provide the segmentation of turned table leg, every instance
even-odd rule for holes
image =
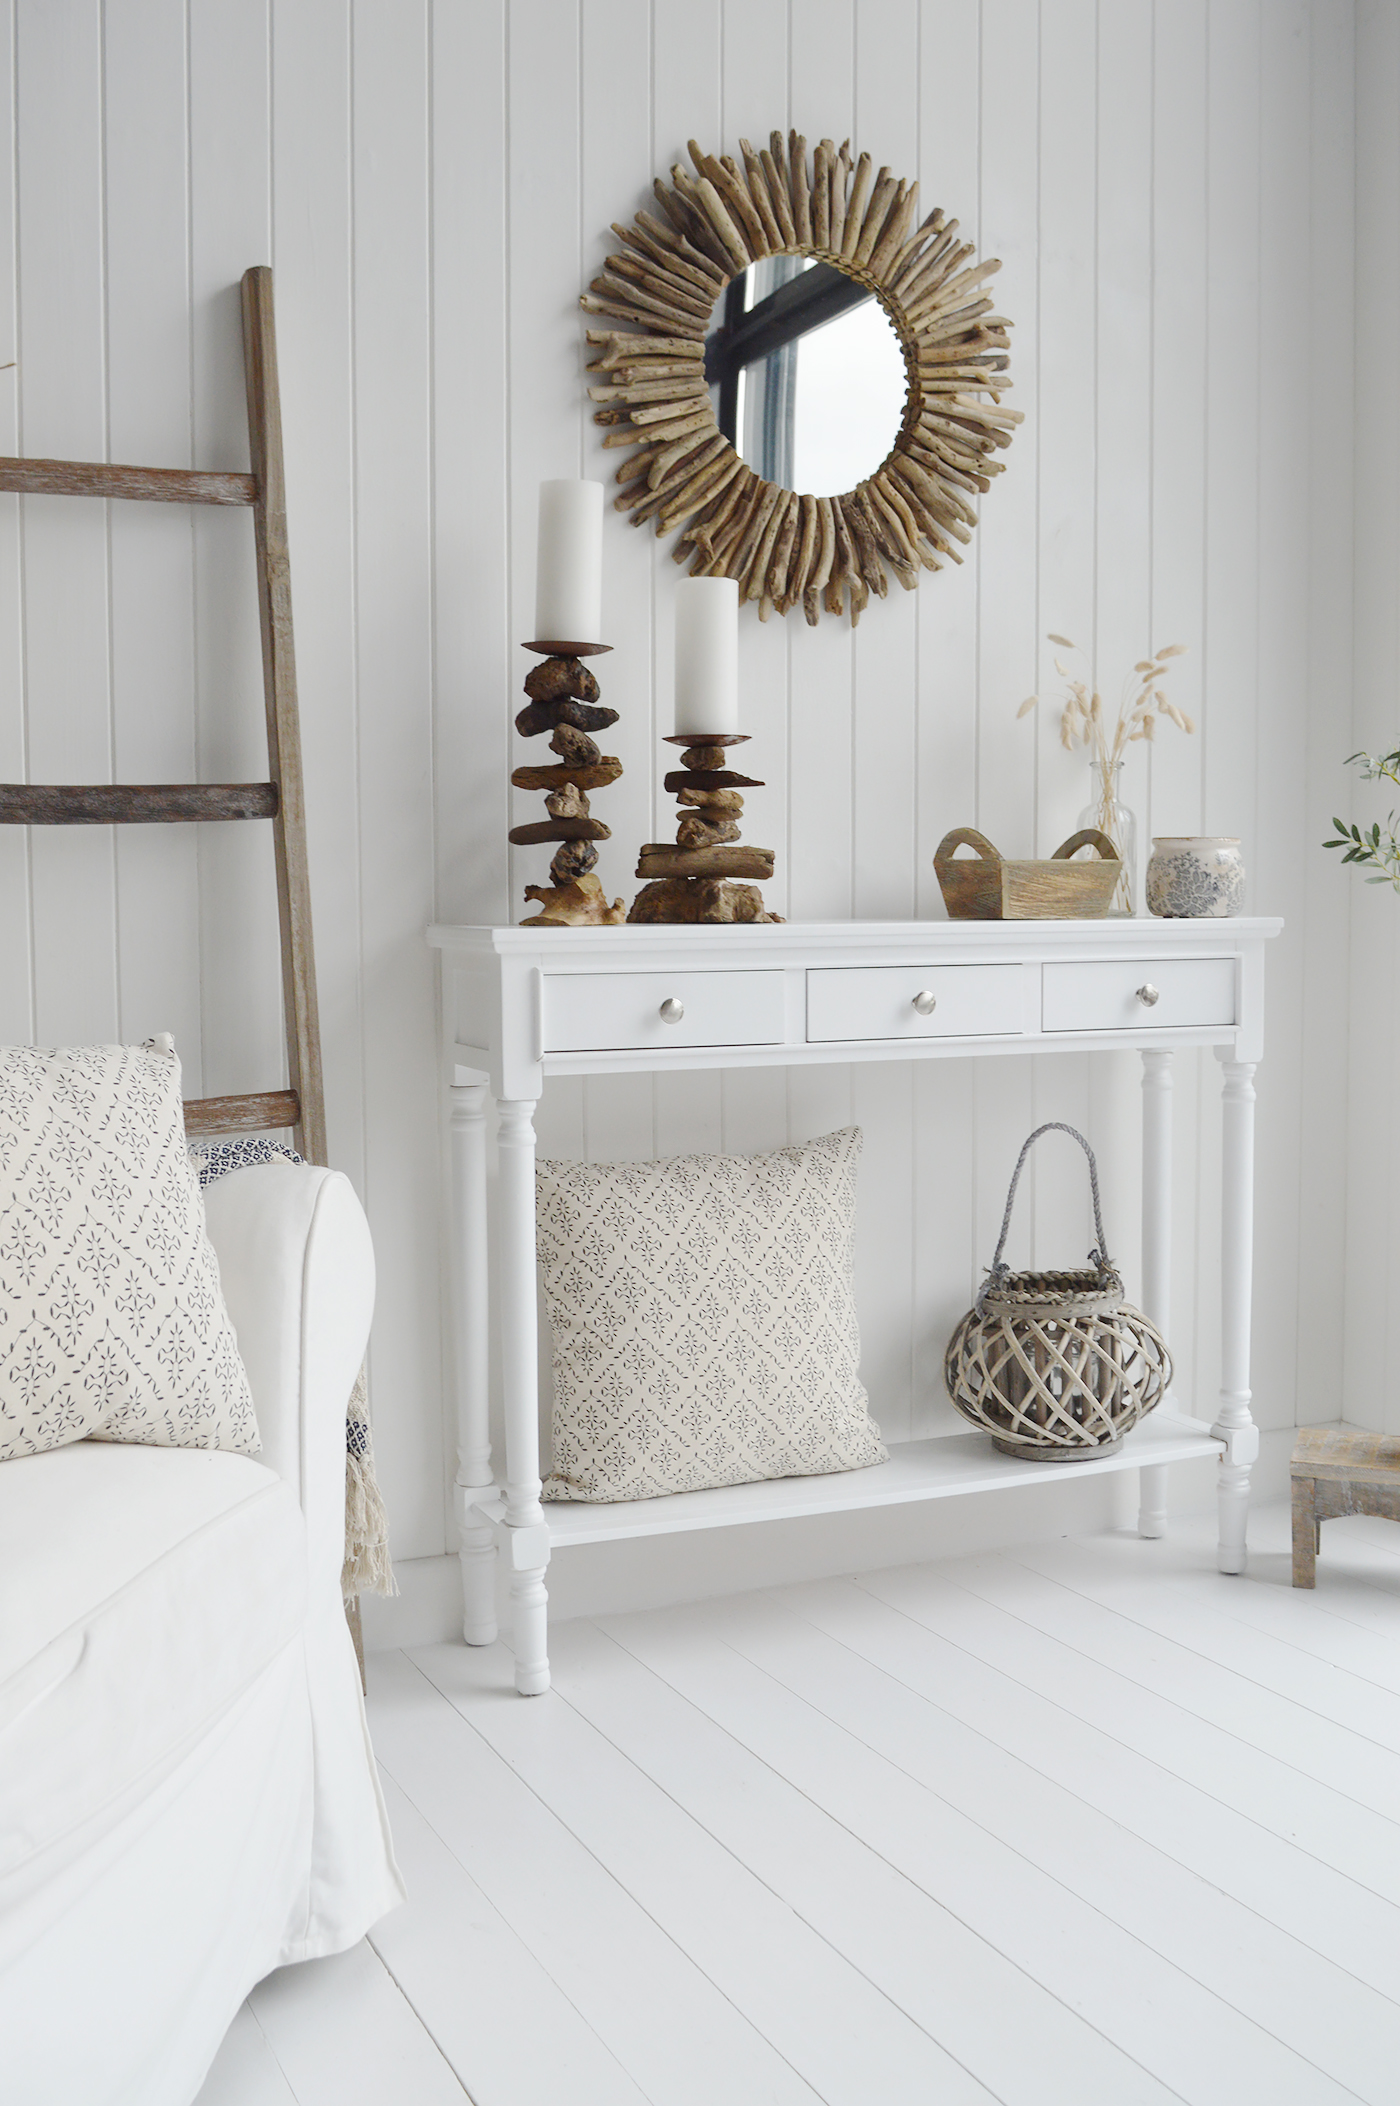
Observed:
[[[494,1526],[477,1501],[491,1493],[493,1482],[489,1425],[488,1376],[488,1255],[486,1174],[486,1082],[451,1087],[451,1172],[454,1279],[451,1299],[458,1441],[454,1497],[464,1598],[463,1637],[469,1645],[489,1645],[496,1640],[495,1580],[496,1550]]]
[[[1170,1345],[1171,1206],[1172,1202],[1171,1163],[1173,1055],[1169,1049],[1143,1050],[1142,1233],[1143,1311]],[[1162,1538],[1167,1530],[1168,1466],[1159,1464],[1140,1468],[1138,1535],[1148,1539]]]
[[[517,1688],[522,1695],[542,1694],[550,1685],[547,1649],[547,1594],[543,1578],[550,1558],[550,1531],[540,1502],[536,1285],[534,1100],[522,1099],[499,1102],[499,1273],[502,1379],[507,1455],[506,1512],[501,1546],[509,1564]]]
[[[1254,1063],[1234,1061],[1227,1049],[1217,1049],[1224,1076],[1222,1116],[1222,1381],[1219,1411],[1212,1432],[1227,1444],[1219,1469],[1218,1496],[1219,1526],[1218,1568],[1222,1573],[1238,1574],[1246,1570],[1246,1535],[1251,1465],[1258,1455],[1259,1435],[1251,1416],[1250,1357],[1252,1258]]]

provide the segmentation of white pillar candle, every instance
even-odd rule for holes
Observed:
[[[738,581],[725,578],[697,578],[682,581],[677,588],[675,615],[675,732],[680,735],[733,734],[738,732]]]
[[[601,643],[601,611],[603,484],[574,478],[544,481],[540,487],[538,530],[537,585],[534,639],[546,642]]]

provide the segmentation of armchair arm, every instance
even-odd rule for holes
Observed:
[[[204,1193],[209,1234],[218,1259],[222,1288],[249,1380],[262,1442],[262,1460],[293,1487],[305,1512],[311,1589],[334,1586],[337,1598],[344,1543],[346,1406],[368,1339],[374,1296],[374,1261],[368,1223],[349,1179],[325,1168],[275,1161],[228,1172]]]

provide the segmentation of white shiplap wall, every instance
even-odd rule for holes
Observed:
[[[1351,749],[1388,752],[1400,742],[1400,424],[1391,350],[1400,331],[1400,11],[1381,0],[1358,0],[1357,17],[1355,508],[1355,700]],[[1395,1350],[1400,1341],[1400,1239],[1395,1218],[1397,1143],[1394,1114],[1396,1046],[1400,1028],[1400,921],[1390,889],[1352,883],[1350,1029],[1345,1072],[1339,1058],[1335,1080],[1348,1105],[1344,1400],[1346,1417],[1374,1430],[1400,1433],[1400,1383],[1395,1374]],[[1355,788],[1349,811],[1366,823],[1383,818],[1392,800],[1383,785]]]
[[[1127,789],[1145,831],[1242,833],[1257,907],[1289,917],[1271,963],[1271,1060],[1262,1072],[1257,1407],[1265,1426],[1336,1415],[1343,1304],[1347,886],[1315,848],[1349,736],[1354,16],[1348,0],[438,0],[9,0],[0,99],[0,338],[19,362],[0,382],[3,450],[212,466],[245,461],[236,281],[250,261],[275,265],[331,1148],[367,1198],[381,1262],[372,1374],[380,1461],[401,1559],[446,1546],[434,988],[425,923],[507,917],[546,854],[504,851],[540,478],[611,470],[584,404],[578,290],[684,140],[848,133],[944,204],[1004,266],[997,300],[1015,320],[1015,400],[1028,413],[965,567],[871,609],[859,631],[744,618],[744,708],[758,774],[745,833],[780,851],[772,903],[793,918],[939,915],[931,852],[948,825],[972,820],[1011,852],[1050,851],[1086,800],[1085,768],[1014,708],[1049,673],[1047,628],[1087,641],[1109,683],[1151,643],[1188,642],[1177,690],[1202,730],[1135,755]],[[1046,1116],[1083,1124],[1104,1154],[1111,1241],[1136,1270],[1134,1061],[1064,1058],[552,1085],[539,1121],[545,1148],[601,1158],[709,1147],[756,1149],[857,1119],[867,1132],[859,1261],[868,1377],[880,1421],[894,1437],[943,1425],[938,1355],[991,1244],[1016,1146]],[[248,529],[242,516],[0,499],[0,768],[12,780],[255,776],[261,722]],[[279,1061],[270,859],[250,829],[0,837],[0,1030],[48,1042],[175,1030],[194,1091],[268,1085]],[[622,711],[601,878],[630,893],[633,850],[671,815],[661,790],[675,570],[654,540],[613,518],[607,537],[605,700]],[[1214,1361],[1213,1062],[1182,1060],[1175,1333],[1185,1390],[1207,1408]],[[1087,1215],[1069,1150],[1040,1167],[1014,1257],[1084,1248]]]

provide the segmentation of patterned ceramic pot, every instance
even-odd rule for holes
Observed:
[[[1153,852],[1146,874],[1146,901],[1149,913],[1162,918],[1207,918],[1239,915],[1244,905],[1245,871],[1238,837],[1211,837],[1153,837]]]

